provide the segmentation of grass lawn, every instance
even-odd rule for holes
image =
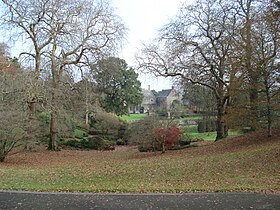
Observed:
[[[280,130],[271,138],[266,138],[266,134],[257,135],[253,134],[217,142],[210,142],[203,146],[177,151],[169,151],[165,154],[157,153],[141,153],[132,147],[118,147],[116,151],[68,151],[52,152],[48,151],[20,153],[9,156],[5,162],[0,164],[0,189],[13,190],[54,191],[89,192],[188,192],[203,191],[207,192],[222,191],[266,191],[279,192],[280,188],[279,164],[280,142]]]
[[[130,122],[137,121],[135,120],[140,120],[144,119],[147,115],[148,114],[132,114],[128,115],[124,115],[121,117],[122,119],[127,121]]]
[[[216,132],[210,132],[202,133],[198,133],[197,129],[197,125],[192,125],[190,126],[186,126],[185,128],[191,137],[195,139],[199,139],[208,140],[206,141],[210,140],[214,141],[216,138]],[[229,130],[229,137],[233,137],[241,135],[242,134],[238,131],[234,130]]]

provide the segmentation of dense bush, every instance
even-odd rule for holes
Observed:
[[[161,121],[155,116],[149,116],[141,120],[137,121],[129,125],[129,126],[124,135],[124,141],[128,142],[129,143],[127,144],[140,146],[144,148],[154,148],[155,146],[155,129],[161,127],[162,125]]]
[[[117,145],[126,145],[128,143],[126,142],[122,139],[118,139],[116,142]]]
[[[124,122],[123,125],[122,123],[118,131],[118,137],[117,144],[120,145],[126,145],[127,143],[127,139],[123,138],[125,137],[125,134],[128,128],[128,124]],[[118,142],[123,142],[120,144],[118,144]]]
[[[156,128],[155,131],[155,139],[157,143],[156,147],[162,151],[163,152],[165,152],[166,149],[171,149],[175,146],[178,146],[179,144],[180,137],[181,133],[180,129],[176,127],[170,127],[166,128]]]
[[[90,118],[91,133],[94,130],[99,132],[105,135],[107,134],[111,134],[115,136],[117,140],[117,136],[121,125],[121,123],[118,117],[115,115],[111,113],[101,112],[100,112],[93,114]],[[95,135],[97,134],[93,134],[91,135]]]
[[[148,116],[142,120],[137,121],[131,124],[125,133],[124,138],[130,145],[137,145],[139,151],[145,152],[150,151],[161,150],[163,153],[166,149],[170,149],[179,144],[180,137],[181,131],[176,127],[176,123],[165,119],[161,119],[156,116]]]
[[[115,143],[111,141],[106,140],[101,137],[97,136],[86,139],[88,138],[84,138],[80,140],[75,139],[71,139],[67,141],[65,141],[64,145],[75,148],[80,149],[85,149],[102,150],[113,150],[115,145]]]

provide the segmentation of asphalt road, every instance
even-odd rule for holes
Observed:
[[[0,210],[12,209],[50,209],[54,210],[89,209],[108,209],[119,210],[134,209],[132,210],[141,209],[149,210],[154,209],[168,209],[172,210],[181,209],[192,209],[196,210],[203,209],[249,209],[272,210],[270,209],[280,210],[280,194],[275,194],[269,195],[254,193],[195,193],[173,194],[106,194],[76,193],[39,193],[15,191],[0,191]]]

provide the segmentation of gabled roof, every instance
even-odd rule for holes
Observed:
[[[164,98],[168,97],[171,92],[173,89],[167,89],[160,91],[157,95],[158,98]]]
[[[144,97],[149,97],[154,96],[154,94],[151,90],[143,89],[142,88],[142,93]]]

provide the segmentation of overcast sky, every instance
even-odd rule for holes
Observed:
[[[117,14],[122,18],[125,23],[127,28],[129,29],[127,37],[127,41],[124,46],[122,51],[119,56],[125,59],[129,66],[135,66],[134,56],[137,51],[142,48],[142,43],[149,43],[149,41],[157,36],[157,30],[163,25],[168,22],[171,18],[175,16],[180,6],[184,2],[188,2],[190,3],[194,0],[112,0],[113,5],[116,9]],[[152,89],[158,90],[170,88],[173,85],[167,79],[161,78],[150,78],[151,76],[140,75],[140,79],[142,83],[142,87],[146,89],[149,84]]]

